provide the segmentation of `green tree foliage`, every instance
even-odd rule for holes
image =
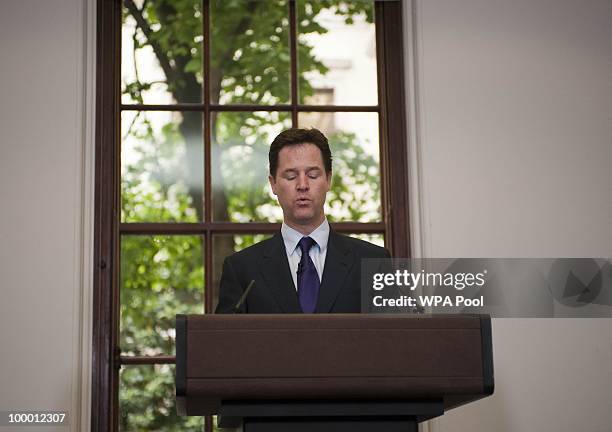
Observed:
[[[289,72],[291,63],[288,46],[289,26],[287,0],[211,0],[211,57],[209,71],[203,71],[202,46],[202,7],[197,0],[124,0],[124,20],[133,24],[134,57],[149,52],[163,74],[164,79],[147,79],[135,60],[135,77],[123,83],[123,100],[144,104],[152,91],[168,92],[175,102],[187,103],[202,102],[203,72],[210,75],[210,97],[212,103],[276,104],[290,102]],[[130,355],[174,355],[174,317],[176,313],[199,313],[203,312],[204,278],[202,239],[198,236],[135,236],[122,236],[121,249],[121,318],[120,341],[122,353]],[[202,219],[203,199],[202,116],[198,113],[178,113],[162,125],[154,117],[141,112],[128,117],[123,131],[125,160],[121,181],[121,212],[123,222],[195,222]],[[212,116],[211,127],[213,158],[211,173],[213,184],[213,219],[232,221],[279,220],[279,209],[267,186],[267,154],[269,144],[275,133],[291,124],[286,113],[221,113]],[[120,395],[120,430],[157,430],[172,431],[201,430],[201,418],[177,418],[174,405],[173,366],[124,366],[121,372]],[[328,137],[334,154],[334,182],[328,198],[329,220],[365,221],[379,218],[379,185],[378,163],[364,151],[352,134],[340,132]],[[350,24],[360,15],[373,22],[373,4],[367,1],[314,0],[296,2],[301,32],[320,34],[327,32],[314,18],[324,10],[332,10]],[[262,236],[222,236],[215,243],[215,266],[212,270],[216,279],[223,256],[261,240]],[[298,41],[298,60],[302,74],[310,72],[327,73],[327,67],[316,58],[308,42],[300,37]],[[300,102],[314,93],[307,79],[299,79]]]

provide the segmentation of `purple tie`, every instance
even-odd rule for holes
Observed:
[[[309,251],[316,242],[310,237],[303,237],[298,244],[301,250],[301,259],[298,266],[297,275],[297,288],[298,296],[302,311],[305,313],[313,313],[316,307],[320,283],[317,271],[313,261],[309,255]]]

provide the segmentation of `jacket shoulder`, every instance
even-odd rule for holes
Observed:
[[[367,241],[363,240],[353,237],[341,234],[335,233],[339,240],[349,249],[355,252],[359,255],[366,258],[370,257],[373,258],[390,258],[390,253],[386,248],[376,245]]]
[[[239,251],[234,253],[226,258],[227,259],[234,262],[242,262],[245,260],[250,261],[254,259],[262,256],[274,246],[278,241],[276,234],[275,236],[269,238],[256,243]]]

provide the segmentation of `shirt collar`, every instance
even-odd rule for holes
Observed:
[[[283,222],[281,228],[281,232],[288,256],[290,255],[296,250],[298,242],[305,236],[301,233],[290,227]],[[308,235],[310,237],[315,241],[321,252],[326,251],[330,231],[330,227],[327,219],[324,219],[323,223]]]

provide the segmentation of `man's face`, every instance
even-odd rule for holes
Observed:
[[[286,146],[281,149],[278,156],[278,165],[275,177],[269,176],[270,185],[282,208],[285,221],[288,225],[309,227],[316,228],[324,219],[324,206],[326,195],[330,188],[331,180],[331,172],[328,176],[325,171],[322,155],[318,147],[310,143]]]

